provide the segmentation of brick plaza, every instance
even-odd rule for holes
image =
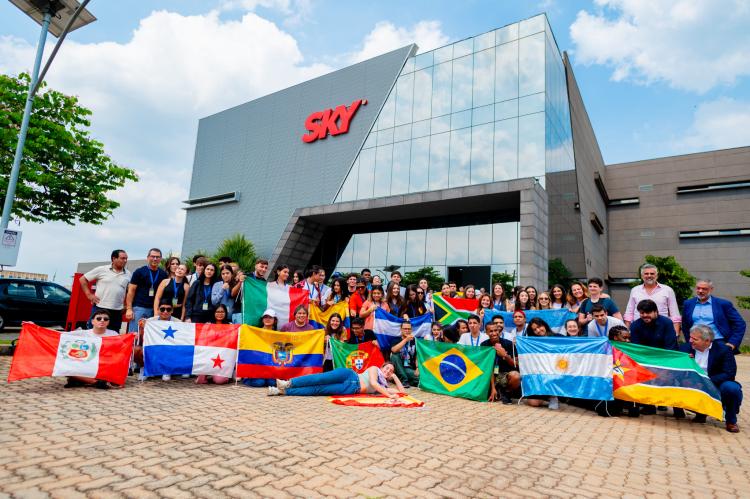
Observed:
[[[192,380],[150,380],[143,385],[130,378],[124,390],[63,389],[64,378],[45,378],[0,385],[0,497],[311,497],[322,496],[367,497],[543,497],[746,497],[750,496],[750,419],[747,408],[740,413],[741,434],[730,435],[719,422],[697,425],[659,415],[638,418],[599,418],[595,413],[563,404],[559,410],[480,403],[409,390],[427,404],[421,409],[353,408],[332,405],[324,398],[267,397],[264,390],[230,386],[196,386]],[[750,388],[750,356],[738,357],[738,381]],[[6,378],[11,358],[0,357],[0,378]]]

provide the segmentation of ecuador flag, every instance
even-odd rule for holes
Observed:
[[[466,320],[470,314],[474,314],[479,305],[478,299],[455,298],[445,297],[440,294],[436,293],[433,296],[435,319],[443,325],[453,325],[457,320],[462,319]]]
[[[347,344],[331,337],[330,340],[331,351],[335,368],[348,368],[353,369],[356,373],[361,373],[371,366],[381,367],[384,362],[383,356],[379,348],[370,341],[359,344]]]
[[[613,394],[615,398],[639,403],[683,408],[713,417],[720,420],[724,419],[720,393],[705,373],[687,353],[644,346],[630,343],[612,342],[614,363]]]
[[[322,368],[324,356],[324,330],[316,330],[288,333],[274,331],[243,325],[239,329],[239,348],[237,366],[237,377],[288,379],[303,375],[322,372]]]
[[[487,347],[468,346],[417,339],[416,344],[420,378],[419,388],[430,392],[486,402],[495,358],[495,348]]]

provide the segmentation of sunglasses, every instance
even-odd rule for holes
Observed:
[[[94,317],[93,321],[108,321],[111,319],[108,317]]]
[[[159,311],[165,312],[174,310],[170,307],[161,307],[160,306]]]

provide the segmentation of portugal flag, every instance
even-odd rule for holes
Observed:
[[[330,344],[333,361],[335,368],[348,368],[352,369],[359,374],[363,372],[368,368],[372,366],[381,367],[384,362],[382,354],[379,348],[370,341],[359,344],[349,344],[339,341],[334,338],[330,338]]]

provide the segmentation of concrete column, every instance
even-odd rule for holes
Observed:
[[[520,255],[519,284],[526,286],[533,286],[540,290],[547,289],[548,282],[548,200],[546,191],[538,183],[531,187],[520,191],[520,224],[519,251]]]

